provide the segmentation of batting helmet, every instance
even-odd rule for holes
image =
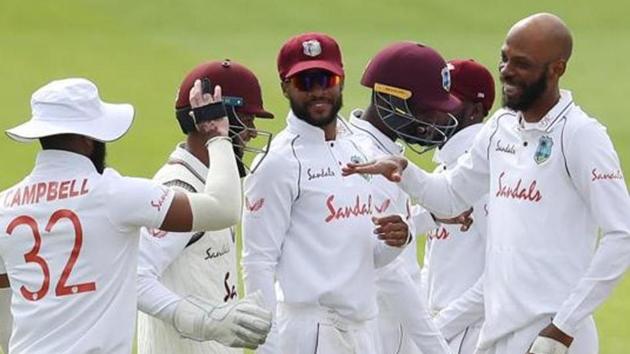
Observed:
[[[423,147],[420,152],[410,145],[415,152],[422,153],[445,142],[456,129],[458,121],[451,113],[460,107],[461,102],[450,93],[450,74],[446,63],[439,53],[431,48],[422,44],[411,42],[397,42],[383,49],[368,63],[361,80],[361,84],[373,90],[372,102],[379,116],[387,126],[395,132],[397,136],[408,144],[416,144]],[[444,113],[439,115],[434,114],[435,111]]]
[[[271,141],[272,133],[246,125],[239,115],[249,115],[262,118],[274,118],[273,114],[263,108],[261,89],[257,78],[251,71],[241,64],[226,59],[222,61],[213,61],[200,64],[187,74],[179,88],[178,95],[175,105],[176,117],[183,132],[187,134],[195,129],[194,121],[189,113],[191,109],[189,98],[189,92],[197,79],[202,80],[206,78],[210,81],[212,86],[219,85],[222,89],[222,98],[226,108],[230,125],[230,133],[237,158],[237,163],[241,176],[245,176],[247,170],[253,171],[260,163],[266,154]],[[261,137],[265,140],[262,149],[251,146],[240,138],[241,134],[246,131],[252,131],[254,136]],[[243,161],[244,152],[262,153],[263,157],[259,159],[256,166],[250,166]]]

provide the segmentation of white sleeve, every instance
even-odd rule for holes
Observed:
[[[430,212],[425,209],[419,205],[413,205],[411,208],[411,217],[413,228],[413,232],[414,236],[421,235],[425,235],[432,230],[440,226],[435,220]]]
[[[172,325],[173,315],[178,301],[181,300],[181,296],[173,292],[160,282],[160,278],[165,270],[178,256],[184,249],[194,233],[178,233],[166,232],[156,229],[148,230],[142,227],[141,231],[139,259],[138,262],[138,309],[145,313],[158,318]]]
[[[443,173],[428,173],[410,163],[403,173],[400,187],[425,208],[440,217],[451,217],[460,214],[471,206],[483,195],[488,193],[489,187],[489,171],[488,150],[489,142],[493,131],[497,129],[497,119],[491,119],[484,126],[475,139],[469,152],[460,157],[457,164],[454,168]]]
[[[290,222],[292,204],[298,196],[298,188],[297,184],[299,169],[293,167],[290,161],[286,161],[276,155],[267,157],[255,172],[246,177],[244,183],[245,205],[242,221],[243,251],[242,257],[243,275],[246,293],[261,290],[266,305],[274,314],[274,323],[264,345],[259,348],[258,353],[276,353],[280,352],[279,348],[277,327],[275,323],[276,295],[274,286],[276,267],[282,251],[282,247]]]
[[[0,274],[6,274],[6,270],[5,267],[4,262],[1,256],[0,257]]]
[[[567,165],[572,181],[585,202],[589,205],[591,213],[601,230],[602,236],[597,249],[586,272],[560,308],[553,321],[556,326],[569,335],[575,334],[576,328],[583,319],[591,314],[607,297],[626,271],[630,263],[630,199],[617,154],[603,126],[596,123],[581,127],[570,139],[566,151]]]
[[[0,318],[2,319],[0,322],[0,347],[4,353],[8,353],[8,345],[10,337],[12,332],[12,328],[13,320],[11,312],[11,301],[12,291],[10,287],[5,289],[0,289]]]
[[[450,341],[453,337],[465,330],[469,326],[480,320],[484,317],[483,282],[483,277],[480,277],[474,285],[457,298],[451,302],[443,309],[439,313],[434,319],[436,324],[446,339]]]
[[[143,226],[150,228],[158,228],[161,226],[175,195],[174,191],[153,181],[141,178],[117,176],[110,176],[109,193],[108,213],[112,222],[116,225],[123,227],[133,228],[134,227],[139,228]]]

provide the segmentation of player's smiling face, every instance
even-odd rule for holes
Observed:
[[[282,86],[285,96],[289,99],[291,108],[293,112],[299,119],[303,120],[312,125],[319,127],[326,126],[335,121],[336,116],[342,105],[342,93],[343,79],[340,77],[326,71],[320,70],[309,70],[297,74],[283,82]]]
[[[540,61],[524,52],[519,50],[518,46],[511,46],[507,41],[503,46],[501,52],[501,59],[499,65],[500,79],[502,83],[502,91],[503,105],[511,109],[526,111],[546,91],[547,87],[549,63]]]

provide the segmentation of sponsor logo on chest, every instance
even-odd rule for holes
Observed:
[[[543,197],[540,191],[537,187],[537,181],[534,180],[528,183],[519,178],[515,183],[509,183],[506,172],[501,172],[498,181],[498,188],[495,195],[496,197],[501,198],[521,200],[536,203],[541,201]]]
[[[335,172],[330,168],[332,167],[325,167],[327,168],[322,168],[318,169],[308,168],[306,172],[307,172],[307,177],[309,181],[314,179],[330,177],[334,177],[335,176]]]
[[[223,256],[229,253],[231,249],[230,245],[228,244],[224,244],[220,247],[208,247],[205,251],[206,256],[205,256],[204,260],[206,260],[215,259]]]
[[[338,220],[342,220],[369,215],[373,215],[375,213],[383,213],[388,209],[391,204],[391,200],[389,198],[384,200],[383,202],[377,205],[374,204],[372,196],[368,195],[367,199],[362,199],[358,194],[355,198],[353,203],[349,205],[343,205],[343,203],[339,203],[336,199],[335,195],[329,195],[326,200],[326,204],[327,214],[324,220],[327,224],[328,223]]]
[[[514,155],[516,154],[516,149],[514,144],[503,144],[500,138],[496,143],[495,151],[502,152]]]

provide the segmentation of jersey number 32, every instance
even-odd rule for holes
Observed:
[[[79,256],[83,240],[83,231],[79,218],[73,211],[66,209],[61,209],[54,212],[49,219],[45,228],[45,232],[50,232],[57,223],[61,220],[66,219],[70,221],[74,229],[74,246],[55,289],[55,296],[63,296],[93,291],[97,290],[95,282],[90,282],[72,285],[67,285],[66,283]],[[42,299],[47,294],[50,284],[50,270],[47,261],[39,255],[42,239],[37,221],[33,218],[26,215],[22,215],[12,220],[8,226],[6,231],[10,236],[16,228],[22,225],[31,229],[34,239],[34,244],[32,249],[28,253],[24,254],[24,258],[27,263],[36,263],[42,270],[44,277],[43,282],[39,289],[34,291],[27,289],[23,284],[20,289],[21,293],[25,299],[32,301],[37,301]]]

